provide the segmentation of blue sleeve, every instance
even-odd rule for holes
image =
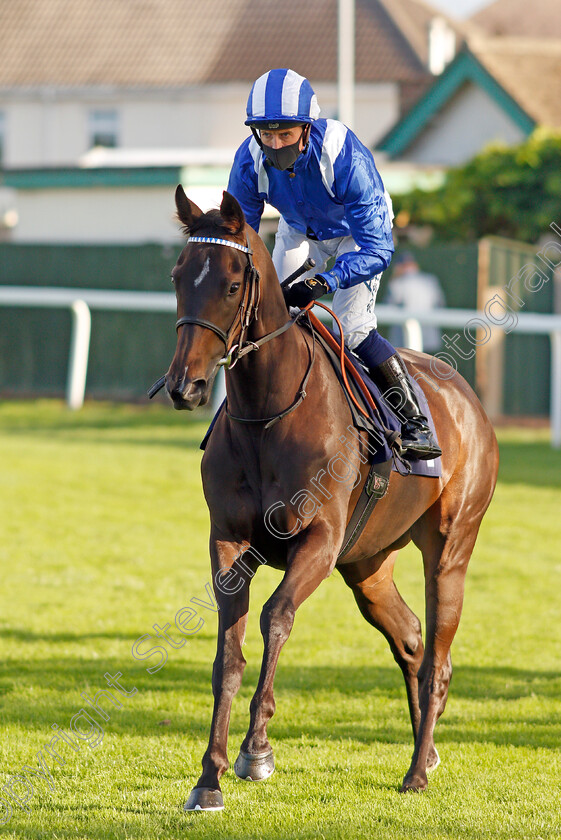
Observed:
[[[322,274],[333,291],[336,287],[347,288],[368,280],[384,271],[390,264],[394,250],[390,213],[385,197],[383,184],[370,153],[356,141],[349,137],[335,165],[335,197],[344,205],[345,217],[353,237],[360,250],[343,254],[338,257],[331,271]]]
[[[253,159],[248,150],[248,140],[238,150],[235,156],[233,165],[230,173],[227,191],[237,199],[243,210],[247,223],[258,233],[260,222],[264,207],[264,201],[259,195],[257,184],[257,176],[254,170]]]

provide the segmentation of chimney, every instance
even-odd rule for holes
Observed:
[[[454,31],[443,17],[437,16],[430,21],[428,38],[429,40],[429,69],[432,74],[439,75],[450,61],[454,58],[456,51],[456,36]]]

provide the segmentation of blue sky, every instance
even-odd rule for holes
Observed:
[[[440,9],[452,17],[460,19],[467,17],[484,7],[491,4],[491,0],[428,0],[429,4],[436,8]]]

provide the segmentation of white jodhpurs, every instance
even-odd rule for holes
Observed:
[[[272,257],[278,276],[281,282],[300,267],[308,257],[314,258],[316,266],[302,277],[311,277],[325,270],[329,258],[360,249],[351,236],[321,241],[312,240],[287,224],[281,216],[279,222]],[[355,349],[377,325],[374,309],[375,301],[381,278],[381,274],[348,289],[337,289],[334,294],[332,307],[335,314],[340,320],[345,338],[345,344],[351,349]],[[333,328],[338,332],[336,324]]]

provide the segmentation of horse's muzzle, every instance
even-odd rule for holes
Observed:
[[[204,378],[200,378],[189,382],[182,381],[175,384],[166,381],[166,388],[176,410],[192,410],[207,403],[209,398],[210,388],[208,381]]]

